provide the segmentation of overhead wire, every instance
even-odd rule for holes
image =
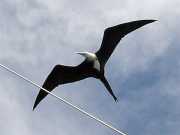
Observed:
[[[82,109],[75,105],[74,105],[68,101],[67,101],[64,99],[54,94],[43,88],[39,85],[26,77],[24,77],[24,76],[20,74],[8,67],[2,64],[0,64],[0,68],[1,67],[12,73],[17,76],[29,83],[41,89],[45,92],[56,98],[62,102],[76,110],[92,119],[109,128],[117,133],[121,135],[127,135],[127,133],[125,133],[116,128],[100,119],[96,117]]]

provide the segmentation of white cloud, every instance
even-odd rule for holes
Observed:
[[[99,48],[102,38],[104,28],[125,22],[140,19],[157,19],[158,22],[148,25],[130,34],[122,40],[107,65],[107,69],[106,73],[114,91],[119,97],[119,101],[116,105],[107,93],[105,89],[101,83],[94,79],[89,79],[73,84],[57,87],[55,93],[64,97],[76,104],[112,123],[130,134],[150,134],[179,135],[180,131],[178,130],[179,122],[177,121],[180,111],[177,106],[179,102],[179,86],[178,37],[179,33],[178,28],[179,17],[180,11],[178,6],[179,0],[167,1],[160,0],[156,1],[141,0],[137,2],[133,0],[123,1],[116,0],[114,1],[103,0],[97,1],[84,1],[80,0],[76,1],[54,0],[56,1],[46,0],[17,0],[13,1],[9,0],[3,0],[0,4],[0,23],[1,27],[0,32],[0,41],[1,45],[0,58],[1,63],[7,64],[14,69],[41,84],[47,75],[55,64],[63,64],[74,65],[79,63],[84,59],[73,53],[76,51],[82,51],[86,50],[95,52]],[[0,134],[44,134],[62,134],[67,135],[76,133],[77,134],[112,134],[111,131],[84,117],[60,103],[56,100],[49,96],[41,103],[35,112],[30,111],[37,93],[35,88],[5,72],[1,71],[0,98],[0,104],[1,108],[0,115]],[[158,116],[162,113],[161,117]]]

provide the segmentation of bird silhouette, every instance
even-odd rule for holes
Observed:
[[[129,33],[145,25],[153,22],[157,20],[137,20],[139,21],[134,21],[117,25],[109,28],[105,29],[103,38],[102,43],[100,48],[96,53],[84,52],[77,52],[77,54],[79,54],[85,57],[85,59],[83,62],[76,66],[74,66],[56,65],[48,76],[44,83],[42,87],[51,92],[53,89],[59,85],[70,83],[84,79],[89,77],[93,77],[100,80],[104,85],[108,91],[115,101],[117,101],[117,99],[111,88],[111,87],[106,78],[104,74],[104,71],[105,65],[116,47],[122,38]],[[33,109],[33,111],[36,107],[48,94],[41,89],[40,90],[37,96],[34,104]]]

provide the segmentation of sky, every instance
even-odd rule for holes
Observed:
[[[77,1],[64,0],[1,0],[0,5],[0,63],[9,67],[28,78],[41,85],[54,66],[57,64],[74,65],[81,63],[84,59],[74,52],[85,51],[96,52],[100,46],[105,28],[130,21],[145,19],[155,19],[159,21],[145,26],[128,35],[121,41],[106,65],[105,74],[115,94],[118,98],[118,103],[114,102],[112,98],[108,93],[103,85],[96,79],[90,78],[70,84],[57,87],[53,92],[57,95],[67,100],[109,123],[130,135],[180,135],[180,88],[180,52],[179,37],[180,33],[179,29],[180,15],[180,0],[140,0],[136,1],[132,0],[114,0],[113,2],[108,0],[75,0]],[[35,111],[31,110],[39,90],[35,87],[1,68],[0,73],[0,135],[47,135],[51,134],[56,135],[93,135],[116,135],[116,133],[81,114],[49,95],[38,106]]]

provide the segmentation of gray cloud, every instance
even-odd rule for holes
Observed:
[[[42,83],[55,64],[59,64],[75,65],[84,60],[73,52],[77,51],[83,51],[85,50],[94,52],[99,48],[102,38],[104,28],[125,22],[140,19],[157,19],[158,22],[151,24],[140,29],[124,38],[117,48],[107,65],[106,69],[106,73],[114,91],[119,97],[119,103],[114,103],[105,90],[102,84],[94,79],[88,79],[72,84],[58,87],[54,92],[63,97],[111,123],[117,127],[126,131],[130,134],[149,135],[155,134],[158,135],[162,134],[167,135],[171,134],[175,135],[179,135],[180,131],[179,129],[180,121],[179,116],[180,112],[179,107],[179,72],[179,43],[178,35],[180,34],[178,30],[179,14],[179,0],[167,1],[160,0],[156,1],[141,0],[137,2],[133,0],[123,1],[116,0],[112,2],[107,0],[91,1],[38,0],[39,1],[31,0],[2,0],[0,4],[0,40],[1,44],[0,59],[1,63],[5,64],[40,84]],[[44,100],[36,111],[32,112],[32,106],[37,93],[38,89],[24,82],[16,77],[5,71],[1,70],[0,99],[0,104],[1,108],[0,115],[0,134],[25,134],[27,135],[36,134],[40,135],[59,134],[67,135],[74,134],[80,135],[85,134],[114,134],[111,130],[105,128],[90,120],[73,110],[62,104],[57,100],[50,96]]]

